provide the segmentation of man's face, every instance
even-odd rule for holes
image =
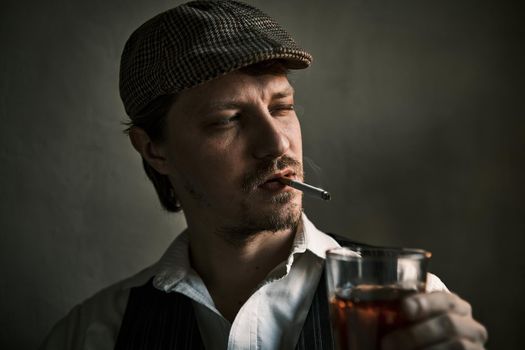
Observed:
[[[302,208],[302,193],[271,179],[284,176],[303,180],[301,134],[299,122],[293,107],[293,90],[285,75],[250,75],[237,71],[185,91],[179,95],[168,114],[166,140],[164,146],[169,168],[168,174],[182,205],[189,224],[211,225],[220,231],[249,235],[262,230],[274,231],[295,227],[299,221]]]

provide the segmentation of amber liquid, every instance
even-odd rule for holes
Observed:
[[[416,292],[413,290],[405,290],[393,287],[369,286],[362,286],[337,292],[331,301],[331,319],[337,350],[380,350],[382,336],[395,329],[402,327],[407,324],[400,309],[401,299]]]

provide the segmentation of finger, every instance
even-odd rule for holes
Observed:
[[[487,339],[487,333],[485,328],[480,324],[469,316],[464,316],[450,313],[437,316],[408,327],[391,332],[384,337],[383,342],[385,349],[415,349],[431,345],[432,344],[445,342],[451,339],[465,339],[478,344],[484,344]]]
[[[470,304],[455,294],[446,292],[433,292],[431,293],[423,293],[415,294],[404,299],[402,307],[405,315],[409,321],[413,321],[425,319],[441,313],[451,312],[459,315],[470,316],[472,311]]]
[[[432,346],[425,348],[425,350],[483,350],[485,349],[482,344],[476,343],[466,339],[454,339],[444,343],[432,345]]]

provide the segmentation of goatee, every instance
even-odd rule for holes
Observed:
[[[222,227],[217,232],[227,241],[235,245],[239,245],[246,244],[260,233],[267,232],[275,232],[287,230],[296,230],[301,221],[302,205],[302,193],[286,191],[275,195],[271,197],[270,202],[277,206],[265,210],[255,207],[253,202],[249,198],[241,203],[241,218],[238,223]],[[282,156],[281,158],[262,162],[252,171],[245,176],[242,185],[242,190],[249,195],[253,192],[273,174],[281,170],[289,168],[294,172],[297,178],[302,179],[303,175],[302,163],[288,156]],[[301,198],[297,203],[292,200],[299,195]]]

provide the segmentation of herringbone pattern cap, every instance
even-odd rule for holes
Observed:
[[[237,69],[269,59],[283,59],[289,69],[301,69],[309,66],[312,59],[311,55],[299,47],[287,32],[269,16],[252,6],[236,1],[192,1],[162,13],[149,20],[132,33],[126,44],[121,57],[120,78],[120,92],[127,114],[133,119],[145,107],[156,98],[162,95],[176,93]]]

